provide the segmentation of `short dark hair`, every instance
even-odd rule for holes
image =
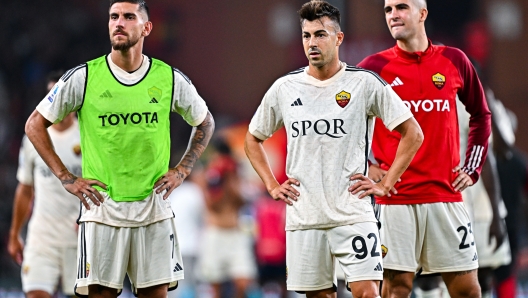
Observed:
[[[300,19],[300,23],[302,28],[304,20],[313,21],[322,18],[326,16],[336,23],[338,27],[336,29],[340,30],[340,13],[338,9],[327,2],[323,0],[312,0],[312,1],[305,3],[298,12]]]
[[[150,15],[148,6],[145,0],[110,0],[110,6],[109,4],[110,9],[115,3],[127,2],[128,3],[138,4],[139,5],[139,9],[140,11],[143,10],[146,14],[148,19],[150,19]]]

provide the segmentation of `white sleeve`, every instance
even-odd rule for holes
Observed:
[[[284,125],[282,113],[279,103],[278,92],[279,87],[276,82],[268,91],[265,95],[261,103],[251,121],[249,125],[249,132],[260,140],[265,140],[269,138]]]
[[[410,110],[388,84],[379,80],[374,76],[368,79],[371,81],[368,85],[371,87],[367,94],[370,96],[370,113],[375,116],[381,119],[386,127],[391,131],[399,125],[414,116],[413,115]]]
[[[82,105],[84,99],[84,95],[86,80],[86,64],[83,64],[67,71],[38,105],[36,109],[44,118],[53,123],[59,123],[67,115],[72,112],[77,111]]]
[[[172,111],[179,113],[187,123],[192,126],[197,126],[203,122],[208,112],[208,108],[204,100],[200,96],[192,83],[183,73],[176,69],[174,69],[174,91],[173,96]]]
[[[36,152],[32,144],[26,136],[24,136],[22,142],[19,153],[19,163],[16,176],[18,181],[23,184],[28,185],[34,185],[34,159],[36,155]]]

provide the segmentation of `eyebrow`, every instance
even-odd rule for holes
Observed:
[[[319,30],[318,30],[313,33],[314,35],[320,33],[327,33],[327,31],[323,29]],[[310,32],[304,31],[303,30],[303,34],[310,34]]]

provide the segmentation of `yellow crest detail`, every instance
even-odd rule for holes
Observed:
[[[161,99],[162,95],[162,90],[154,86],[149,89],[148,90],[148,94],[151,99],[155,98],[156,99],[158,100]]]
[[[339,106],[343,108],[349,103],[351,98],[351,94],[350,93],[343,90],[337,94],[336,95],[336,101]]]
[[[438,89],[442,89],[444,86],[446,82],[446,77],[440,73],[437,73],[432,76],[432,80],[434,84]]]
[[[386,246],[382,245],[381,246],[382,254],[382,258],[384,258],[388,252],[388,248]]]

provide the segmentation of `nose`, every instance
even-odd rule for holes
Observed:
[[[309,43],[308,44],[310,48],[317,47],[317,40],[315,36],[311,36],[309,40]]]

